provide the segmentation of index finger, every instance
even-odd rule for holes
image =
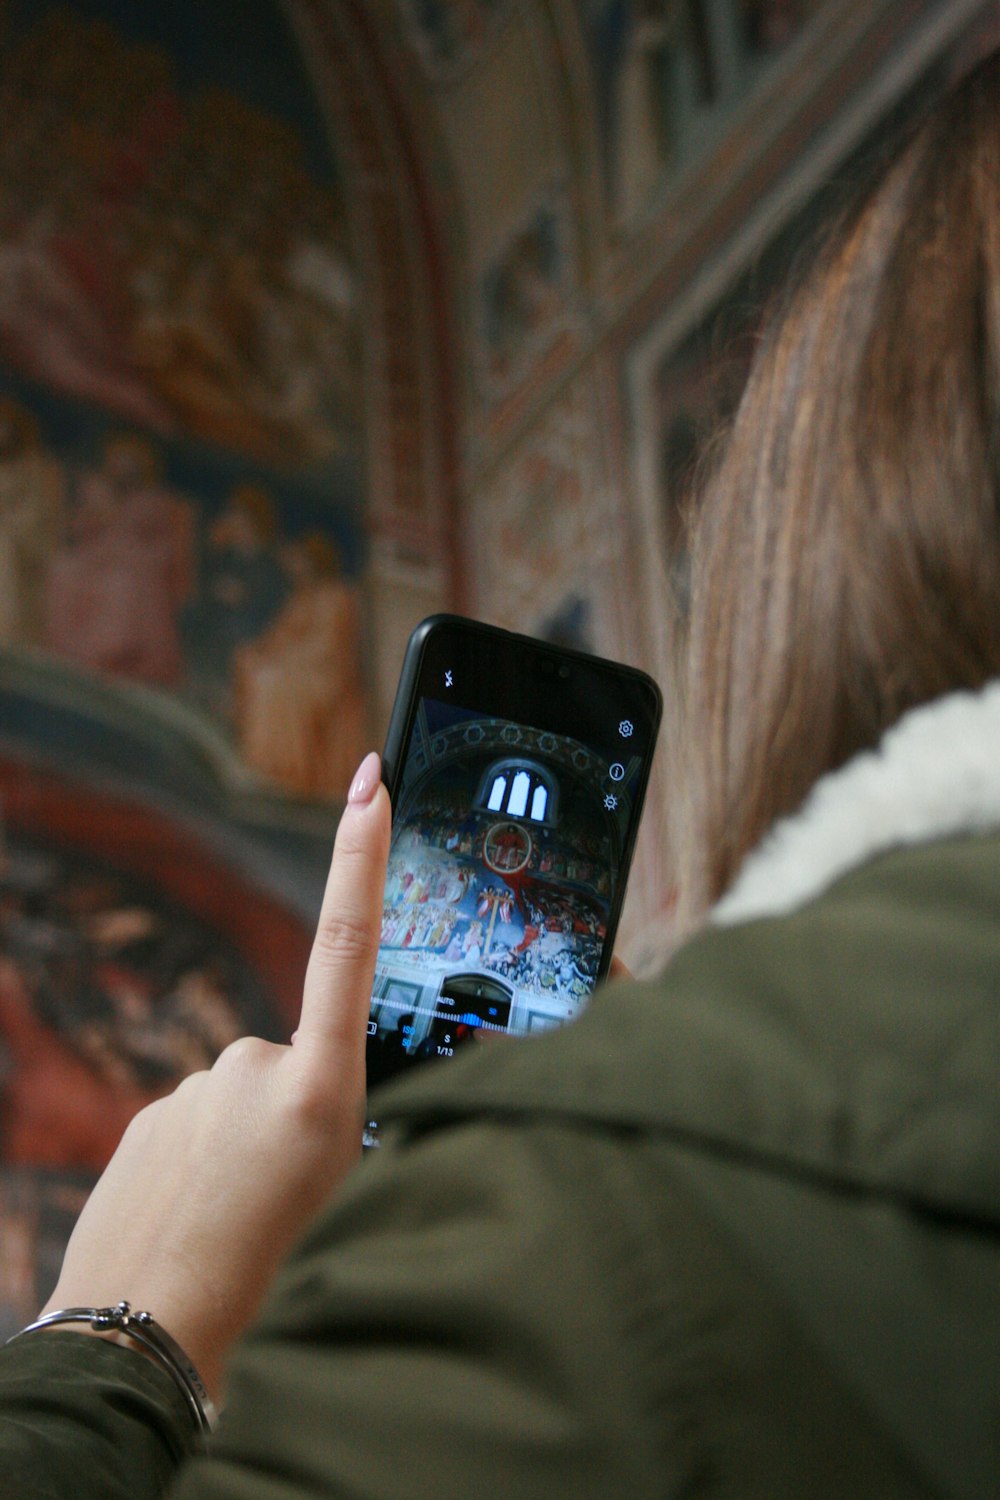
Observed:
[[[390,837],[391,814],[388,794],[380,778],[380,757],[373,752],[365,758],[354,779],[338,829],[316,934],[307,968],[296,1047],[313,1051],[324,1070],[336,1070],[345,1081],[352,1068],[360,1069],[363,1088],[365,1032],[379,938]]]

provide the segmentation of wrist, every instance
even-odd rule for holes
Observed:
[[[211,1431],[217,1420],[216,1410],[203,1379],[184,1351],[166,1330],[146,1311],[133,1311],[127,1300],[108,1307],[70,1307],[44,1312],[40,1318],[7,1340],[8,1344],[24,1336],[52,1330],[84,1332],[137,1350],[169,1374],[183,1395],[196,1429],[204,1435]]]

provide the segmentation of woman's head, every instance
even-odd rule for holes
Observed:
[[[1000,670],[1000,54],[981,66],[940,106],[861,203],[848,215],[789,298],[761,346],[720,464],[705,488],[692,529],[691,603],[685,631],[686,784],[691,790],[680,846],[682,898],[690,916],[702,912],[731,882],[743,858],[775,819],[797,808],[816,779],[877,739],[906,709],[954,688],[976,688]]]

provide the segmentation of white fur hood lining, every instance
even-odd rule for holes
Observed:
[[[977,692],[957,692],[908,712],[873,751],[860,754],[844,766],[820,779],[797,814],[779,821],[745,861],[732,887],[714,908],[711,920],[720,926],[789,913],[825,891],[835,880],[873,857],[895,848],[966,833],[981,833],[1000,828],[1000,680]]]

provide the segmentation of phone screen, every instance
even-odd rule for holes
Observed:
[[[393,830],[368,1031],[368,1089],[425,1062],[450,1058],[467,1048],[544,1031],[574,1020],[607,970],[655,734],[659,697],[639,673],[620,679],[612,665],[546,651],[536,643],[519,661],[494,661],[491,675],[447,638],[428,653],[412,695],[395,774]],[[511,652],[509,645],[489,641],[481,650]],[[365,1143],[377,1144],[377,1124],[371,1121]],[[519,712],[497,712],[498,703]]]

